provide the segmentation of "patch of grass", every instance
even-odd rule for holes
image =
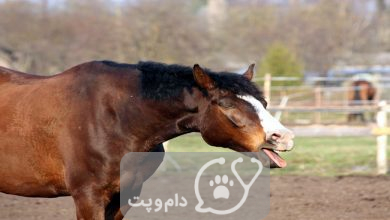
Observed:
[[[354,174],[376,174],[376,137],[298,137],[295,140],[295,147],[293,151],[280,154],[288,163],[287,168],[279,169],[273,169],[270,174],[279,175],[311,175],[330,176]],[[229,152],[229,149],[218,148],[207,145],[198,134],[189,134],[174,139],[169,142],[169,152]],[[387,153],[390,157],[390,146]]]

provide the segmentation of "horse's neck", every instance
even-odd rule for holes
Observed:
[[[167,102],[156,104],[152,106],[157,112],[157,117],[153,117],[149,118],[145,114],[145,120],[150,120],[149,122],[145,122],[146,127],[144,127],[149,129],[149,133],[144,134],[147,136],[145,142],[151,147],[155,145],[166,141],[173,138],[187,133],[194,132],[198,132],[198,119],[199,115],[196,108],[192,109],[185,108],[186,104],[183,103]]]

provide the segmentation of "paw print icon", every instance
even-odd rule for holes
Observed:
[[[236,169],[236,164],[244,162],[242,157],[238,158],[231,163],[231,170],[233,174],[244,189],[244,193],[241,199],[238,204],[231,208],[224,210],[220,210],[209,207],[206,208],[202,207],[204,203],[199,191],[199,185],[200,179],[205,170],[209,167],[215,164],[219,164],[221,165],[225,164],[225,158],[221,157],[209,161],[202,166],[196,175],[194,187],[195,193],[198,203],[195,208],[196,211],[200,213],[207,213],[209,212],[218,215],[225,215],[230,214],[238,210],[245,202],[248,197],[249,193],[251,187],[262,171],[263,167],[262,163],[258,160],[252,157],[250,162],[258,164],[258,169],[256,173],[253,177],[249,184],[245,184]],[[210,187],[215,187],[213,191],[213,195],[214,199],[229,199],[230,195],[229,187],[231,187],[234,185],[234,181],[229,179],[228,175],[219,176],[221,175],[216,175],[209,183]]]
[[[213,195],[214,199],[218,199],[222,198],[225,199],[229,199],[230,195],[230,192],[227,186],[224,185],[229,184],[229,186],[233,186],[234,184],[233,180],[228,181],[228,176],[223,174],[222,179],[220,175],[216,175],[214,180],[210,180],[210,187],[213,187],[215,183],[216,186],[213,192]]]

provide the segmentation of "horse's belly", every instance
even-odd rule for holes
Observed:
[[[32,149],[21,141],[15,138],[5,138],[0,135],[0,192],[17,195],[26,196],[53,197],[68,194],[66,188],[64,177],[64,169],[60,160],[49,153],[44,151],[39,152],[37,149]]]
[[[18,87],[7,87],[0,85],[0,191],[6,193],[25,196],[53,197],[67,194],[64,178],[64,170],[61,157],[56,146],[58,142],[56,136],[58,132],[57,125],[58,120],[48,111],[54,107],[38,102],[39,94],[35,96],[28,92],[28,87],[23,87],[26,91]],[[22,97],[17,99],[11,97]]]

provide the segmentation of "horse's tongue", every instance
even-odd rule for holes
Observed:
[[[280,157],[277,153],[272,150],[267,149],[263,148],[260,150],[264,150],[263,151],[270,159],[271,160],[280,168],[283,168],[287,166],[287,164],[285,160]]]

